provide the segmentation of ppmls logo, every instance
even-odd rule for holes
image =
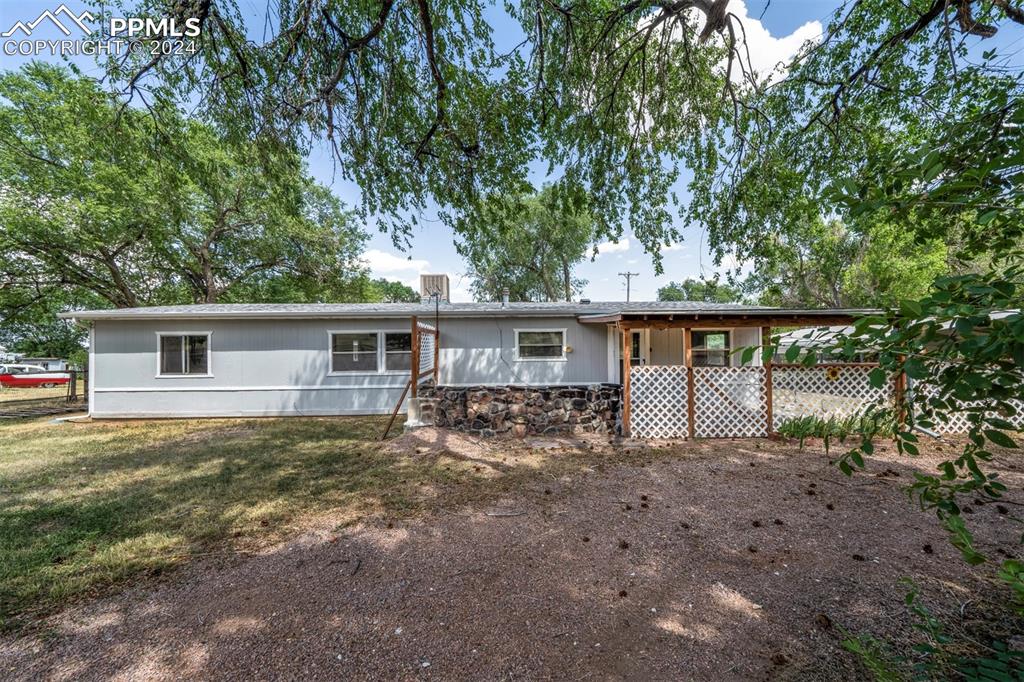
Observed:
[[[65,21],[87,35],[91,32],[83,21],[87,20],[91,22],[96,18],[87,10],[80,15],[75,15],[65,4],[61,4],[55,11],[46,10],[34,20],[27,23],[18,21],[8,30],[0,34],[3,38],[9,38],[14,36],[16,32],[21,31],[25,37],[30,37],[35,29],[46,20],[53,24],[66,36],[72,36],[72,31],[57,16],[64,15]]]
[[[63,3],[52,11],[48,9],[31,21],[17,21],[7,30],[0,33],[0,38],[6,39],[2,45],[2,53],[9,56],[34,56],[45,54],[65,56],[84,55],[120,55],[124,53],[144,53],[154,57],[193,53],[197,50],[193,39],[201,33],[201,20],[192,16],[181,22],[175,18],[109,17],[109,25],[102,25],[96,32],[88,25],[97,23],[94,15],[87,10],[77,15]],[[56,40],[43,38],[35,34],[53,26],[66,38]]]

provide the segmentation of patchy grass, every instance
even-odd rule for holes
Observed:
[[[68,392],[68,385],[60,385],[51,388],[33,387],[0,387],[0,403],[11,401],[51,398],[62,398],[66,396]]]
[[[429,454],[396,453],[376,442],[384,422],[382,418],[341,418],[95,422],[56,424],[46,420],[0,424],[0,629],[17,627],[65,603],[142,574],[158,574],[197,555],[250,551],[276,541],[322,514],[342,525],[372,512],[404,517],[438,505],[460,504],[502,493],[542,470],[549,474],[582,466],[584,458],[558,457],[514,467],[462,457],[441,448]]]

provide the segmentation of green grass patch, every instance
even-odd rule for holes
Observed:
[[[161,573],[196,556],[250,550],[280,540],[323,513],[342,526],[374,512],[397,518],[440,506],[460,505],[507,492],[533,476],[564,474],[594,462],[592,458],[560,455],[525,455],[506,465],[501,445],[495,444],[494,465],[444,451],[427,455],[400,455],[376,441],[384,425],[383,418],[334,418],[136,421],[55,424],[47,420],[0,423],[0,629],[18,628],[76,598],[100,593],[105,589],[141,575]]]
[[[359,514],[386,508],[398,513],[414,508],[405,498],[410,481],[437,478],[435,462],[387,455],[376,441],[382,425],[379,418],[340,418],[336,419],[233,420],[58,424],[43,420],[0,425],[0,628],[14,627],[32,612],[49,610],[68,600],[146,572],[158,573],[201,552],[238,549],[276,539],[297,516],[326,511]]]

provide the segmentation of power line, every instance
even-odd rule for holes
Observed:
[[[619,272],[618,275],[625,278],[626,282],[626,302],[630,302],[630,290],[631,278],[635,276],[639,276],[639,273],[629,272]]]

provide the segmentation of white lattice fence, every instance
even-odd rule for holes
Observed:
[[[946,420],[940,420],[936,417],[933,429],[936,433],[945,434],[955,434],[966,433],[971,426],[967,416],[968,412],[951,410],[947,413]],[[998,415],[1013,424],[1019,430],[1024,431],[1024,401],[1011,400],[1011,402],[1017,411],[1017,415]],[[911,390],[910,399],[914,400],[914,393],[922,392],[926,396],[935,395],[939,389],[931,384],[919,384]],[[977,405],[977,403],[963,403],[958,406],[963,409]]]
[[[420,333],[420,348],[419,369],[420,373],[428,372],[434,369],[434,351],[435,339],[434,334]],[[423,380],[428,379],[425,376]]]
[[[748,437],[765,436],[767,432],[767,411],[766,372],[763,367],[694,367],[694,436],[699,437]]]
[[[631,436],[642,438],[682,438],[688,436],[687,405],[688,388],[686,367],[677,365],[659,366],[634,366],[630,368],[630,416]]]
[[[877,388],[870,384],[869,375],[874,366],[868,365],[816,365],[811,367],[795,366],[773,366],[773,427],[777,428],[788,419],[811,415],[822,417],[847,417],[855,414],[869,404],[881,404],[892,399],[892,384]]]

